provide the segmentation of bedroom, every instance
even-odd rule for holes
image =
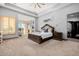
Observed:
[[[35,3],[37,4],[31,3],[2,3],[4,4],[0,4],[0,30],[1,34],[0,35],[4,34],[3,35],[3,38],[2,36],[3,41],[1,41],[0,48],[0,55],[79,55],[79,50],[78,52],[79,46],[78,48],[79,44],[78,42],[79,36],[79,32],[77,28],[78,33],[75,34],[75,35],[77,34],[78,38],[72,37],[73,35],[74,34],[69,32],[67,31],[71,28],[69,27],[68,29],[68,21],[79,21],[78,17],[77,17],[79,14],[78,15],[79,9],[79,3],[46,3],[48,4],[40,3]],[[36,40],[40,43],[41,42],[39,38],[40,38],[39,36],[37,37],[38,36],[34,37],[38,39],[35,39],[33,39],[34,35],[32,38],[29,38],[33,40],[30,40],[28,38],[29,35],[27,34],[31,34],[33,32],[41,32],[42,29],[41,29],[44,25],[49,27],[54,30],[53,35],[56,37],[54,38],[51,37],[51,39],[55,39],[56,40],[51,40],[45,41],[45,42],[41,44],[36,43],[36,41],[34,43],[34,40]],[[57,52],[51,51],[54,50],[55,50],[56,49]],[[13,19],[16,21],[9,21]],[[6,18],[8,21],[7,23],[7,21],[5,22]],[[69,38],[67,37],[69,34]],[[36,47],[36,51],[34,50]],[[20,49],[18,48],[23,47]],[[5,34],[6,32],[7,34],[7,35]],[[76,13],[77,15],[74,14]],[[67,16],[70,15],[72,16]],[[4,25],[6,26],[1,26]],[[77,26],[78,27],[79,29],[79,26]],[[8,30],[6,29],[9,28]],[[30,51],[32,52],[27,52]],[[54,33],[55,31],[55,35]],[[53,46],[54,48],[52,48]],[[5,21],[2,21],[3,20]],[[12,24],[14,25],[11,25]],[[4,40],[5,39],[7,40]],[[63,40],[64,39],[66,40]],[[13,51],[15,52],[12,52]]]

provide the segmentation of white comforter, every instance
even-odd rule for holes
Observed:
[[[32,34],[37,35],[42,37],[42,39],[43,39],[53,36],[51,32],[34,32],[30,34]]]

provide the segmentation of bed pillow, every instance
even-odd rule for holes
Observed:
[[[48,32],[48,29],[45,29],[44,32]]]
[[[48,29],[42,29],[41,32],[48,32]]]

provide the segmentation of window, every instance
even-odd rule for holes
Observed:
[[[15,22],[15,17],[4,16],[0,16],[0,31],[3,31],[3,34],[14,34],[15,32],[15,25],[16,27]]]

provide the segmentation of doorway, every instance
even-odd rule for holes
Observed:
[[[19,35],[20,36],[27,36],[30,31],[31,33],[31,21],[19,21],[18,25],[18,29],[19,33],[18,31]]]
[[[19,36],[23,36],[27,34],[28,32],[27,23],[24,23],[24,21],[19,21],[18,26],[18,30]]]
[[[68,19],[67,22],[68,26],[67,24],[67,37],[70,38],[75,38],[79,39],[79,12],[75,12],[77,13],[68,14],[67,19]]]

